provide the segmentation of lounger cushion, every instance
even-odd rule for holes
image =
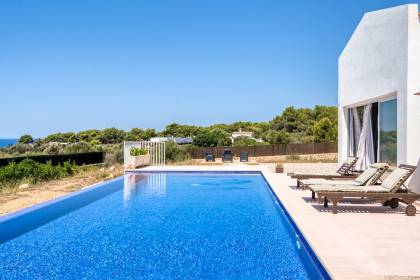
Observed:
[[[315,192],[325,191],[330,192],[349,192],[347,191],[356,192],[364,192],[362,187],[358,186],[350,185],[313,185],[312,187],[311,185],[311,190]]]
[[[411,174],[410,170],[403,169],[401,168],[397,168],[382,182],[381,186],[385,188],[390,192],[397,192],[398,190],[405,181]]]
[[[389,167],[389,164],[385,163],[374,163],[376,164],[372,164],[371,167],[374,167],[378,169],[378,172],[370,179],[368,181],[365,185],[369,186],[370,185],[375,185],[379,180],[385,172]]]
[[[314,177],[322,175],[323,176],[342,176],[341,174],[337,173],[308,173],[310,172],[306,173],[302,172],[304,173],[296,173],[293,175],[298,176],[316,176]]]
[[[349,185],[335,185],[337,186],[331,185],[315,185],[317,186],[312,186],[311,189],[316,192],[321,192],[319,191],[328,192],[350,192],[371,193],[387,193],[390,191],[389,190],[379,185],[369,186],[364,186],[360,187]]]
[[[378,171],[378,169],[370,166],[361,174],[357,177],[354,181],[360,184],[361,185],[365,185]]]
[[[378,168],[382,168],[382,169],[390,167],[389,166],[389,164],[387,163],[373,163],[375,164],[371,164],[370,167]]]
[[[305,185],[348,185],[359,186],[360,184],[360,183],[350,180],[336,180],[318,179],[308,179],[306,180],[300,180],[301,183]]]
[[[366,193],[388,193],[389,191],[388,189],[383,187],[379,185],[374,185],[372,186],[367,186],[363,188]]]

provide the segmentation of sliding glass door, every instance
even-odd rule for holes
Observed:
[[[396,164],[397,162],[397,100],[393,99],[379,103],[379,146],[378,144],[379,152],[379,162],[388,162]]]

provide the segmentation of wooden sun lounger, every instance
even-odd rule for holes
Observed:
[[[375,163],[370,166],[356,178],[353,180],[345,180],[341,179],[337,180],[332,180],[320,179],[322,180],[315,179],[301,180],[300,183],[302,189],[304,190],[308,189],[312,191],[312,199],[315,199],[315,193],[312,189],[312,186],[322,185],[328,187],[330,184],[332,189],[337,186],[344,186],[349,185],[359,187],[371,185],[375,185],[381,178],[384,173],[388,170],[389,166],[387,163]]]
[[[328,201],[331,201],[332,205],[332,213],[337,215],[337,203],[346,197],[349,198],[359,198],[363,197],[381,202],[385,206],[389,206],[392,208],[398,207],[398,203],[399,201],[403,202],[407,204],[405,212],[408,216],[414,216],[416,213],[416,207],[412,203],[420,198],[420,194],[412,192],[408,192],[404,193],[403,192],[389,193],[370,193],[358,191],[334,192],[324,192],[320,191],[322,192],[317,192],[318,198],[324,197],[326,200],[326,204],[324,201],[324,205],[328,206]],[[321,200],[318,201],[321,203]]]
[[[389,206],[392,208],[397,208],[400,201],[407,204],[405,212],[408,216],[414,216],[416,213],[416,207],[412,203],[420,198],[420,194],[411,191],[404,186],[405,181],[412,175],[417,166],[404,165],[400,165],[383,181],[381,185],[359,187],[355,186],[337,186],[333,187],[329,186],[312,186],[311,188],[316,194],[318,198],[318,203],[321,203],[322,199],[324,199],[324,206],[328,208],[328,201],[331,201],[332,205],[332,213],[337,215],[337,204],[344,198],[367,198],[381,202],[385,206]]]
[[[336,172],[335,174],[315,174],[303,173],[289,174],[292,178],[297,179],[297,188],[300,188],[302,186],[300,181],[306,179],[325,179],[329,180],[340,179],[349,179],[349,180],[357,178],[360,174],[359,172],[352,172],[352,170],[354,166],[358,159],[358,157],[350,157],[348,158],[347,158]]]

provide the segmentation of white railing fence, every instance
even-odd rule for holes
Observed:
[[[124,167],[127,168],[128,166],[129,161],[128,157],[130,156],[130,149],[133,147],[144,148],[148,149],[150,156],[150,164],[153,165],[165,165],[165,142],[161,142],[141,141],[130,141],[128,142],[124,142]]]

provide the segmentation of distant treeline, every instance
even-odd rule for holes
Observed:
[[[148,129],[134,128],[129,131],[125,131],[117,128],[108,128],[101,130],[93,129],[77,132],[62,132],[49,135],[41,139],[34,139],[29,135],[24,135],[19,139],[18,144],[29,144],[44,145],[50,143],[64,143],[69,144],[83,142],[93,146],[104,144],[116,144],[125,141],[133,141],[148,140],[152,137],[160,136],[191,137],[194,139],[193,145],[206,147],[215,146],[228,146],[232,145],[230,138],[232,132],[240,130],[253,132],[254,138],[263,140],[259,144],[255,139],[243,137],[236,139],[234,145],[277,144],[327,142],[337,140],[337,107],[333,106],[315,106],[313,109],[288,107],[279,115],[267,122],[237,122],[230,124],[216,124],[204,127],[205,126],[184,125],[175,123],[169,124],[164,130],[159,132],[154,129]]]

